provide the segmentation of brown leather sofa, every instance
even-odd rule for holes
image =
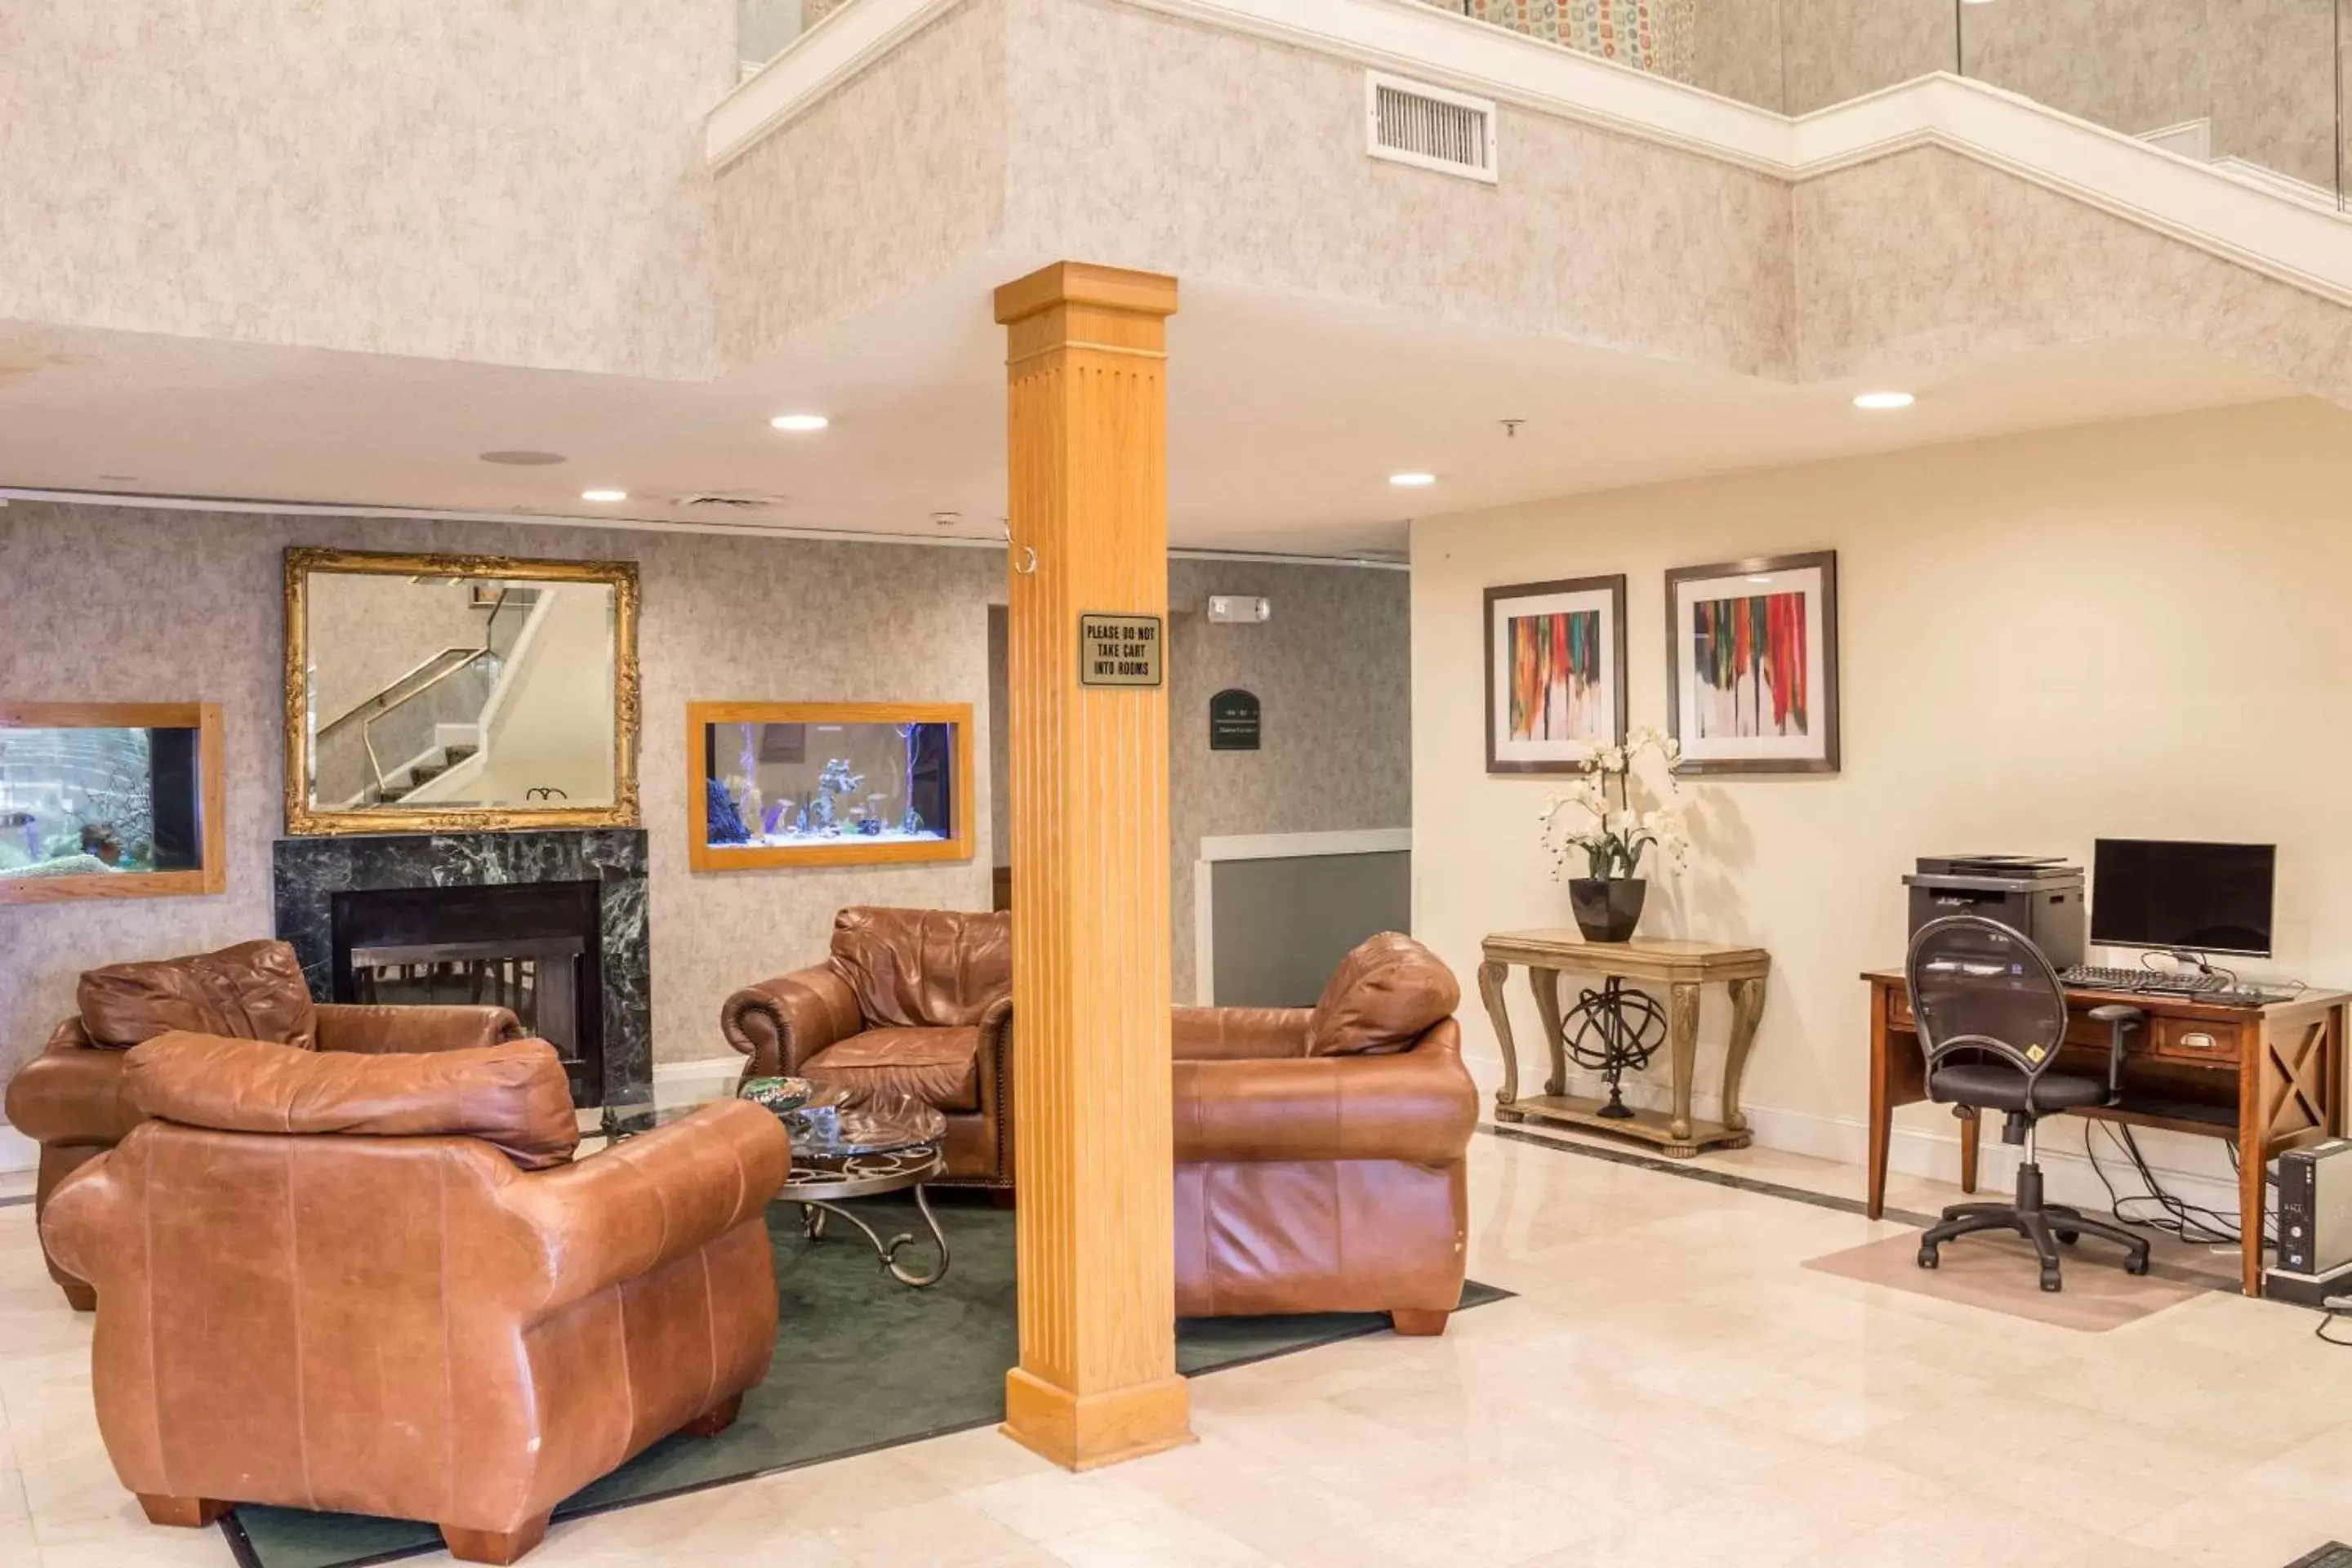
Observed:
[[[1465,1282],[1467,1217],[1465,1157],[1476,1121],[1476,1091],[1460,1056],[1457,981],[1437,957],[1411,938],[1389,932],[1363,942],[1344,960],[1315,1008],[1176,1008],[1173,1026],[1177,1311],[1189,1317],[1328,1311],[1386,1311],[1401,1334],[1442,1334]]]
[[[98,1290],[92,1377],[100,1428],[118,1476],[154,1522],[200,1526],[240,1501],[430,1521],[459,1560],[508,1563],[539,1542],[556,1502],[673,1431],[719,1431],[769,1367],[779,1310],[763,1208],[788,1173],[790,1142],[776,1118],[754,1105],[725,1101],[575,1163],[576,1119],[555,1049],[539,1039],[402,1057],[313,1052],[278,1044],[172,1032],[127,1053],[122,1092],[147,1120],[54,1190],[41,1228],[55,1258]]]
[[[726,1039],[747,1057],[743,1077],[793,1073],[833,1083],[893,1088],[908,1092],[944,1112],[947,1182],[1004,1188],[1013,1183],[1009,1028],[1012,1010],[1011,916],[1005,913],[853,908],[838,911],[826,963],[747,986],[726,999],[719,1022]]]
[[[520,1026],[509,1009],[486,1006],[389,1007],[314,1004],[290,945],[261,940],[194,956],[114,965],[84,973],[78,989],[79,1014],[58,1025],[43,1053],[24,1065],[8,1085],[5,1106],[8,1123],[42,1145],[36,1190],[37,1217],[59,1183],[77,1168],[115,1146],[143,1117],[124,1093],[126,1050],[173,1029],[272,1042],[336,1053],[431,1052],[520,1038]],[[91,1290],[49,1256],[49,1271],[77,1310],[92,1310]]]

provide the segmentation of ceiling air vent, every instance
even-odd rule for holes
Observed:
[[[1495,102],[1375,72],[1366,72],[1368,152],[1372,157],[1490,183],[1497,182],[1496,118]]]

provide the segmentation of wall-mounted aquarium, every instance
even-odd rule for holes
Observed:
[[[690,863],[698,870],[872,862],[963,859],[971,857],[971,706],[959,704],[836,704],[699,703],[688,706]]]
[[[218,709],[201,704],[21,704],[0,706],[0,903],[220,892],[224,888]]]

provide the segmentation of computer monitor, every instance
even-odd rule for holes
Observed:
[[[2275,846],[2100,838],[2094,859],[2090,941],[2095,944],[2263,957],[2271,956]]]

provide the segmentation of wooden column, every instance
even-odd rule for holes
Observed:
[[[1164,319],[1177,308],[1172,278],[1063,262],[997,289],[996,319],[1007,327],[1010,432],[1009,667],[1020,1364],[1007,1374],[1007,1435],[1072,1469],[1106,1465],[1190,1441],[1187,1391],[1174,1366],[1167,690],[1150,687],[1108,688],[1080,683],[1081,616],[1158,617],[1164,649],[1166,597]]]

